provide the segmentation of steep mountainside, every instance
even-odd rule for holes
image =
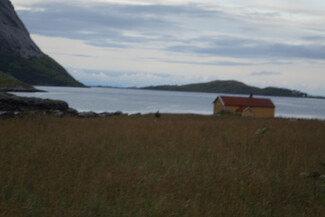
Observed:
[[[44,54],[32,40],[27,30],[22,22],[17,15],[12,4],[9,0],[0,0],[0,70],[5,73],[9,74],[20,80],[29,84],[36,85],[74,86],[84,86],[77,81],[61,66],[55,61],[48,56]]]
[[[0,49],[2,53],[10,55],[19,56],[25,58],[39,57],[43,56],[43,54],[36,44],[32,41],[26,28],[17,15],[10,1],[8,0],[1,0],[0,3]]]
[[[257,87],[249,86],[241,82],[231,80],[225,81],[216,80],[211,82],[205,83],[200,83],[177,86],[179,85],[171,85],[151,86],[142,88],[142,89],[161,90],[182,91],[201,92],[218,93],[241,94],[247,94],[266,95],[281,96],[300,97],[304,97],[308,94],[297,91],[283,88],[269,87],[261,89]]]

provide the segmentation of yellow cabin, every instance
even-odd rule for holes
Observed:
[[[248,97],[239,97],[223,96],[219,96],[215,99],[214,104],[214,114],[217,114],[222,111],[229,111],[233,113],[237,113],[241,114],[242,117],[252,117],[265,118],[274,117],[275,111],[275,106],[271,100],[270,99],[260,98],[253,98],[252,96]]]

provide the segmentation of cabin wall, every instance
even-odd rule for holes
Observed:
[[[243,116],[241,117],[254,117],[254,113],[255,114],[253,109],[246,109],[248,110],[244,110],[241,115]]]
[[[237,113],[236,110],[240,107],[238,106],[226,106],[225,109],[232,112],[233,113]]]
[[[223,105],[221,103],[215,102],[214,105],[214,114],[216,114],[220,112],[223,108]]]
[[[254,112],[254,117],[259,118],[265,118],[274,117],[275,113],[275,108],[265,108],[255,107],[253,108]]]
[[[216,114],[220,112],[224,109],[229,111],[233,113],[236,113],[236,111],[238,108],[238,106],[223,106],[220,102],[216,101],[214,104],[214,114]]]

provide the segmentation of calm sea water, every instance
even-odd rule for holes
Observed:
[[[60,87],[53,87],[37,86],[37,88],[48,92],[28,93],[15,93],[16,95],[23,96],[46,98],[63,100],[68,102],[69,106],[80,111],[109,112],[121,111],[128,114],[137,113],[153,113],[157,111],[161,113],[184,113],[203,114],[208,115],[213,113],[213,102],[218,95],[230,95],[228,94],[196,93],[192,92],[159,91],[130,89],[104,88],[82,88]],[[276,106],[276,117],[283,117],[302,118],[311,119],[320,119],[325,120],[325,100],[321,99],[295,98],[287,97],[267,97],[271,99]]]

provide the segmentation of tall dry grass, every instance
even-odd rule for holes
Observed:
[[[325,215],[325,189],[323,179],[298,176],[302,172],[317,172],[325,174],[325,167],[320,163],[325,163],[325,123],[320,121],[293,121],[277,119],[245,119],[235,118],[219,119],[215,117],[209,117],[185,115],[162,115],[161,119],[153,116],[117,117],[97,119],[58,118],[47,116],[0,120],[0,217],[24,216],[45,217],[107,216],[111,217],[178,216],[227,216],[245,216],[296,217],[311,216],[316,217]],[[256,130],[266,128],[266,132],[257,134]]]

